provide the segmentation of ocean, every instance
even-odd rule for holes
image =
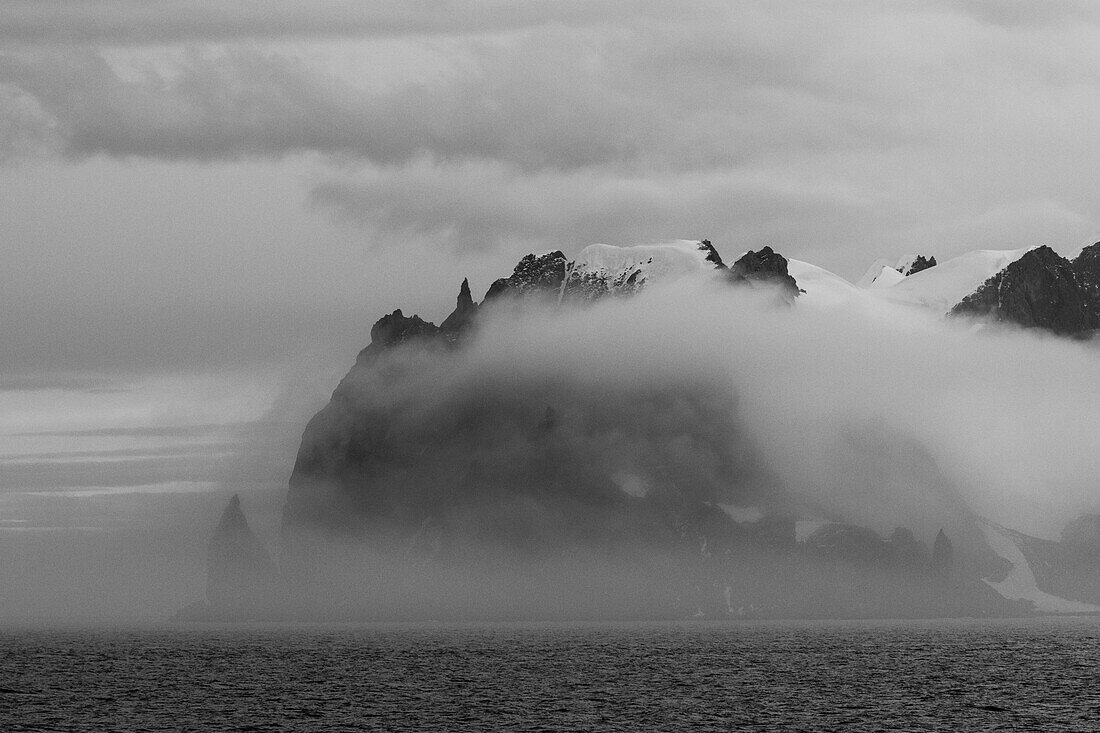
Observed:
[[[5,731],[732,731],[924,731],[1100,731],[1100,618],[1042,618],[1022,620],[520,624],[196,625],[128,629],[0,630],[0,730]]]

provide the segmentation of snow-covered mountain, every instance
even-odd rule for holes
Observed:
[[[905,258],[897,265],[890,265],[886,259],[877,259],[856,283],[851,283],[838,275],[808,263],[795,260],[790,261],[790,271],[811,301],[833,302],[848,301],[869,296],[886,302],[921,307],[943,316],[967,296],[976,291],[983,283],[1033,248],[1023,248],[1014,250],[977,250],[949,259],[906,276],[900,272],[912,258]]]
[[[711,272],[724,266],[720,256],[710,243],[686,240],[678,240],[669,242],[653,244],[642,244],[624,247],[598,243],[590,245],[581,250],[570,268],[570,277],[580,279],[591,277],[602,281],[610,287],[621,286],[629,281],[641,284],[651,280],[669,281],[688,275]]]
[[[1013,250],[976,250],[944,261],[932,267],[896,280],[892,284],[874,289],[877,296],[892,302],[922,306],[944,314],[968,295],[972,293],[988,279],[1024,255],[1031,247]]]

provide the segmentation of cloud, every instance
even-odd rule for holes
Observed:
[[[594,171],[550,172],[521,176],[501,165],[476,163],[439,167],[425,160],[398,169],[374,168],[360,174],[321,182],[311,192],[312,203],[368,227],[381,242],[395,242],[409,237],[430,239],[439,245],[467,249],[565,249],[572,253],[594,240],[623,244],[681,237],[708,237],[723,247],[782,242],[813,234],[813,222],[840,211],[861,212],[872,218],[875,199],[862,197],[834,180],[797,180],[767,170],[630,176],[619,176]]]
[[[855,3],[825,8],[816,3],[639,3],[634,14],[604,3],[514,4],[495,16],[483,4],[324,4],[324,12],[276,3],[273,21],[259,18],[266,5],[114,3],[4,4],[14,42],[0,56],[0,156],[23,164],[0,168],[9,195],[0,204],[11,266],[4,292],[7,369],[193,363],[251,351],[264,360],[289,350],[289,328],[311,335],[342,318],[341,338],[396,304],[438,317],[461,275],[485,287],[529,251],[561,249],[572,255],[594,240],[622,244],[678,237],[710,237],[727,257],[764,244],[856,279],[873,259],[918,251],[944,258],[970,249],[1019,247],[1044,241],[1067,253],[1091,236],[1100,133],[1090,122],[1100,114],[1100,35],[1094,22],[1069,22],[1090,8],[1058,4],[1002,22],[947,3]],[[385,41],[313,43],[324,25],[392,36]],[[271,42],[278,28],[303,34],[294,42]],[[107,48],[117,41],[171,46]],[[57,12],[55,36],[46,32],[46,14]]]
[[[291,54],[232,47],[219,53],[190,53],[170,64],[109,62],[102,53],[87,49],[7,56],[0,61],[0,79],[20,96],[0,107],[0,118],[25,119],[20,129],[38,121],[41,135],[54,132],[66,154],[209,160],[247,155],[280,156],[306,150],[361,158],[394,165],[425,154],[440,160],[484,159],[501,161],[525,170],[606,165],[645,168],[712,168],[756,160],[775,154],[886,146],[916,141],[921,134],[875,106],[895,106],[880,90],[855,100],[846,82],[816,68],[805,52],[788,57],[786,46],[746,42],[750,35],[729,14],[712,10],[666,26],[632,21],[609,27],[571,28],[553,25],[517,36],[472,40],[454,45],[450,66],[434,76],[371,91]],[[770,17],[751,29],[769,28],[777,23]],[[726,31],[737,32],[732,49]]]
[[[554,0],[537,3],[516,3],[505,0],[476,1],[472,0],[414,1],[394,0],[269,0],[265,2],[218,2],[211,0],[112,0],[90,3],[79,0],[11,0],[0,6],[0,39],[22,43],[91,43],[124,45],[227,40],[245,38],[384,36],[477,33],[520,29],[549,23],[588,24],[603,22],[660,5],[652,2],[596,0]]]
[[[71,390],[89,392],[121,392],[124,388],[117,380],[101,375],[60,374],[50,373],[36,373],[32,374],[4,375],[0,377],[0,391],[32,391],[55,390]]]

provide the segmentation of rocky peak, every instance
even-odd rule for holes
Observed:
[[[1064,335],[1083,335],[1096,326],[1086,305],[1087,295],[1079,283],[1073,265],[1045,245],[1029,251],[982,284],[977,290],[952,308],[950,315],[978,316],[998,322],[1010,322],[1026,327],[1039,327]]]
[[[516,266],[511,276],[494,281],[485,295],[485,301],[507,296],[557,295],[566,274],[568,263],[562,251],[554,251],[540,256],[529,254],[524,256]]]
[[[706,252],[705,260],[712,263],[716,269],[727,269],[720,255],[709,240],[704,239],[699,242],[699,250]]]
[[[912,258],[906,258],[896,269],[904,276],[908,276],[936,266],[937,262],[934,256],[926,258],[922,255],[917,255]]]
[[[943,574],[949,574],[954,561],[954,552],[952,543],[942,528],[938,532],[933,543],[932,556],[932,567],[934,571]]]
[[[455,310],[444,320],[438,329],[449,336],[455,336],[466,328],[472,322],[477,310],[477,306],[473,301],[469,285],[468,279],[464,279],[460,287]]]
[[[398,308],[391,314],[384,316],[371,327],[371,342],[386,346],[393,346],[417,338],[436,335],[438,328],[433,323],[424,321],[417,314],[407,318]]]
[[[425,321],[415,314],[410,317],[405,316],[399,308],[392,313],[379,319],[371,328],[371,343],[357,355],[357,363],[365,363],[379,353],[387,349],[413,341],[435,339],[442,331],[433,323]]]
[[[586,246],[569,266],[566,286],[562,296],[571,301],[591,301],[610,296],[629,296],[652,284],[662,282],[667,283],[683,277],[708,276],[728,272],[715,248],[706,240],[676,240],[649,244],[642,244],[624,247],[598,243]]]
[[[783,256],[773,251],[769,245],[756,252],[750,250],[740,258],[730,267],[731,279],[736,283],[777,285],[787,299],[792,300],[799,295],[800,291],[795,280],[788,272],[788,262]]]
[[[234,494],[222,514],[208,547],[207,574],[207,598],[210,605],[221,612],[233,615],[247,614],[265,606],[276,577],[276,569],[269,553],[250,528],[241,507],[238,495]]]

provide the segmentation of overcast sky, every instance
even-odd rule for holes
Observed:
[[[5,373],[65,369],[150,369],[273,360],[324,337],[336,342],[398,305],[438,321],[467,274],[478,296],[524,253],[561,248],[570,255],[588,243],[709,237],[727,257],[766,244],[855,280],[872,259],[920,251],[943,257],[980,247],[1007,248],[1046,242],[1067,253],[1096,237],[1100,126],[1100,8],[1086,2],[892,3],[655,2],[161,2],[146,0],[12,0],[0,6],[0,236],[5,255],[0,296]]]
[[[727,260],[766,244],[855,280],[874,259],[918,252],[943,258],[977,248],[1009,249],[1046,242],[1065,255],[1098,238],[1100,146],[1100,5],[1086,2],[686,2],[682,0],[424,1],[5,0],[0,7],[0,399],[4,456],[59,452],[58,435],[79,431],[86,451],[120,450],[129,438],[86,431],[251,424],[276,402],[288,426],[310,414],[366,341],[372,321],[398,307],[438,322],[451,308],[461,279],[468,275],[477,299],[525,253],[561,249],[571,256],[588,243],[628,244],[674,238],[710,238]],[[287,371],[314,385],[288,396]],[[31,471],[23,479],[40,488],[47,474]],[[186,445],[209,439],[195,432]]]

